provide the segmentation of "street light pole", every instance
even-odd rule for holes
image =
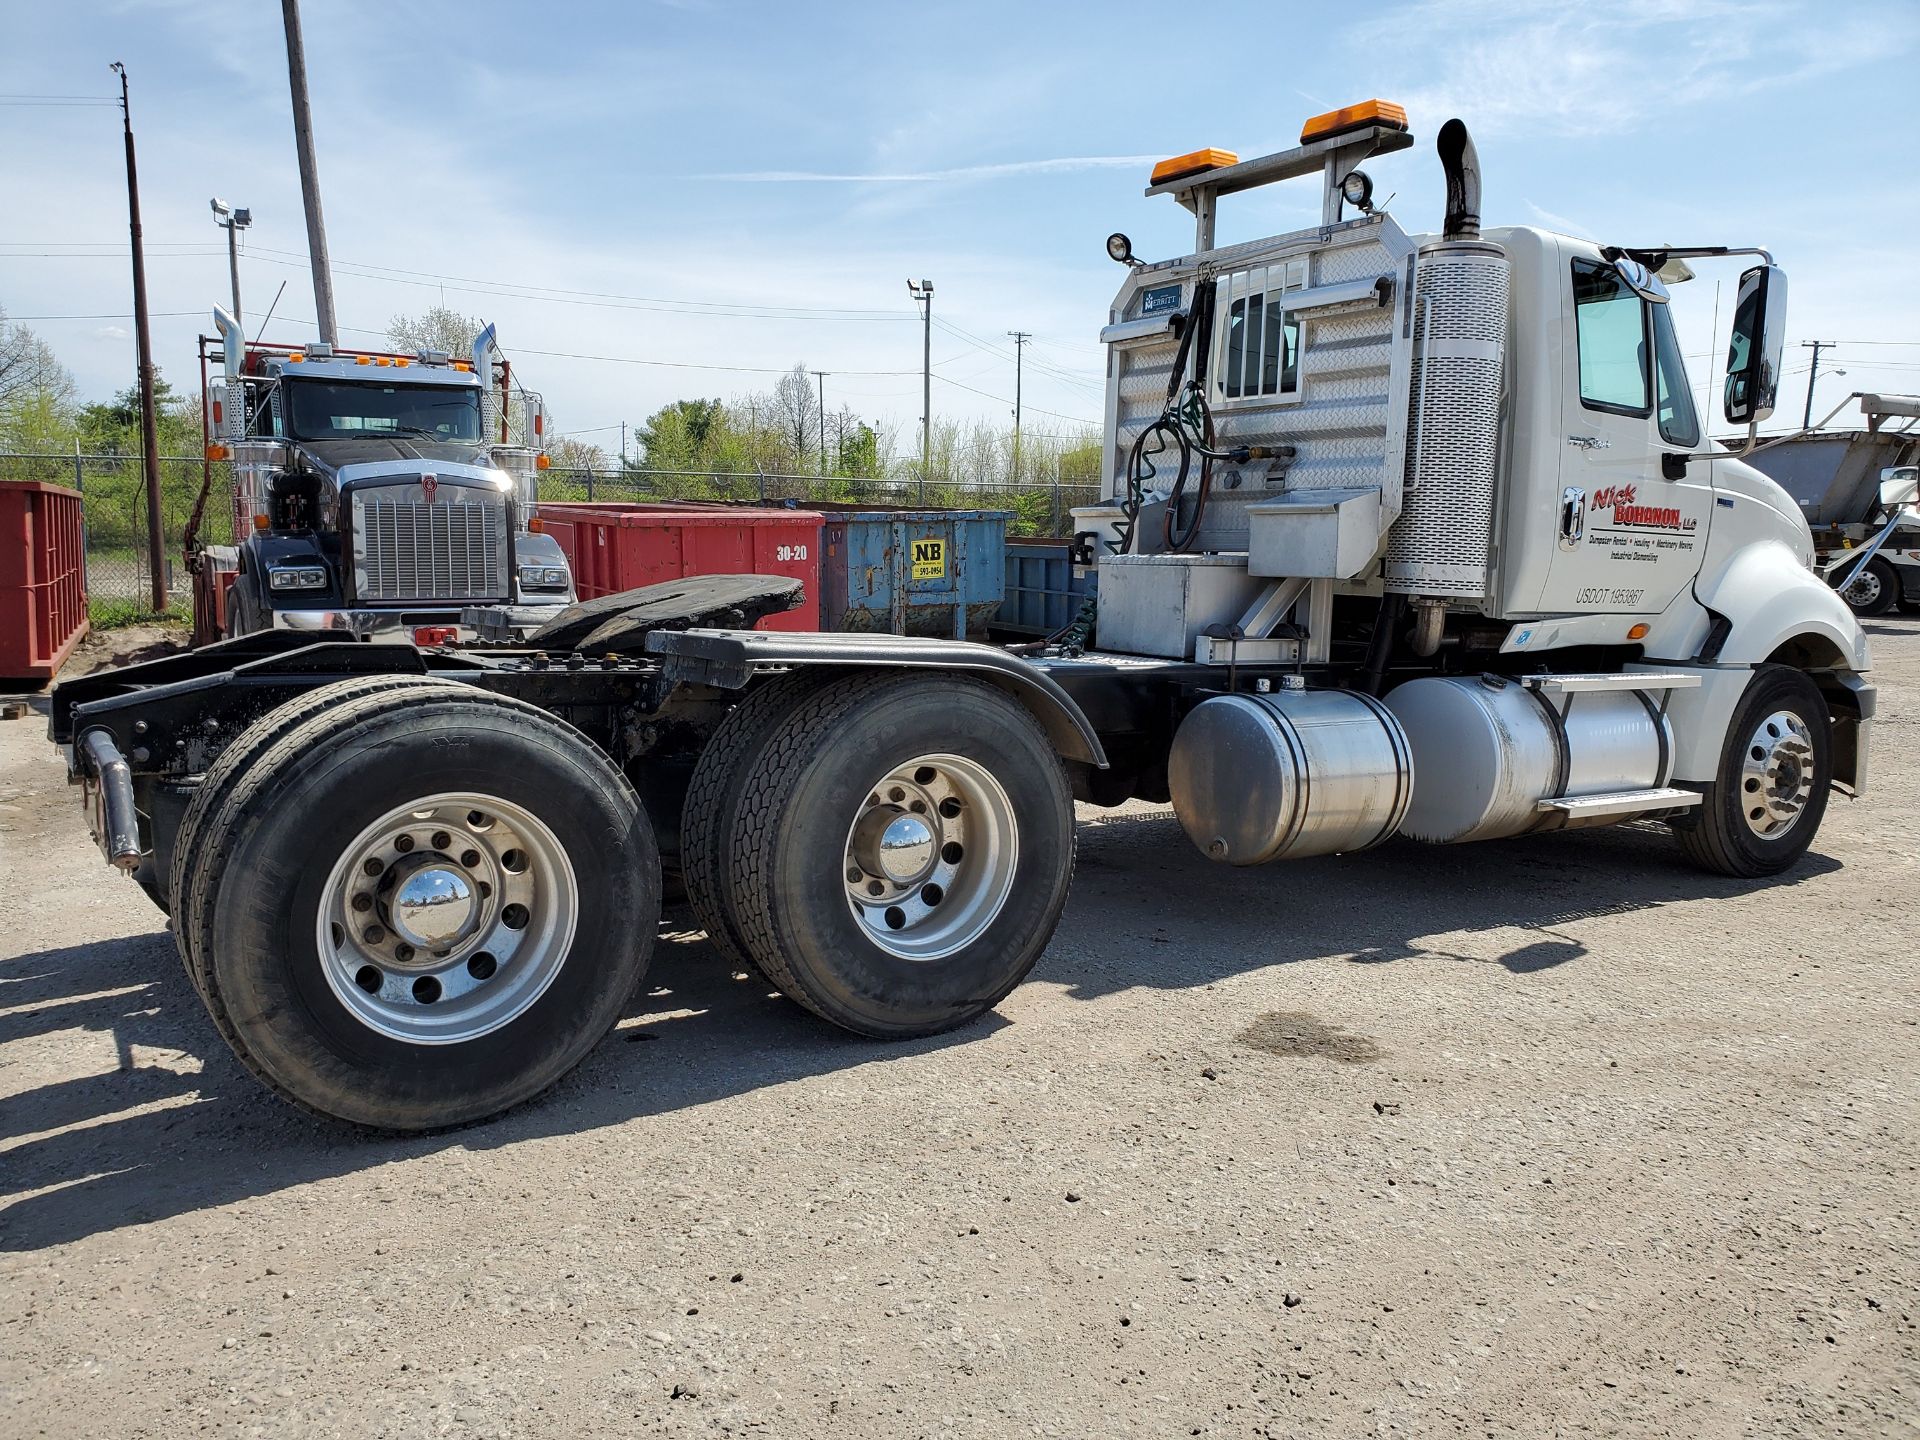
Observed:
[[[250,208],[229,208],[223,200],[216,197],[211,200],[211,207],[216,217],[216,224],[227,231],[229,251],[232,313],[235,320],[244,330],[241,304],[241,295],[237,256],[237,232],[250,226],[251,221]]]
[[[127,74],[123,63],[115,61],[110,67],[120,75],[125,161],[128,188],[142,442],[152,609],[157,615],[168,608],[154,390],[154,375],[134,139],[131,129]]]
[[[824,379],[830,372],[813,371],[817,381],[819,397],[818,402],[818,437],[819,473],[823,477],[827,474],[826,445],[826,435],[824,423]]]
[[[930,345],[931,317],[934,287],[930,280],[924,279],[917,281],[908,279],[909,292],[917,303],[923,304],[924,321],[923,340],[923,409],[922,422],[923,440],[918,502],[924,506],[927,476],[930,468],[931,433],[930,428]]]

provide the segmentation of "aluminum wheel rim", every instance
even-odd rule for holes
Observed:
[[[455,1044],[479,1038],[512,1022],[536,1002],[563,968],[576,928],[580,902],[572,864],[551,829],[530,811],[496,796],[448,791],[398,805],[365,828],[335,861],[322,894],[315,933],[323,970],[334,993],[353,1018],[384,1036],[414,1044]]]
[[[979,938],[998,916],[1011,891],[1018,859],[1018,831],[1011,800],[995,776],[974,760],[950,754],[926,754],[893,768],[863,796],[848,832],[843,861],[843,883],[850,910],[868,938],[887,954],[912,961],[934,961],[956,953]]]
[[[1778,839],[1800,821],[1816,783],[1811,730],[1798,714],[1782,710],[1767,716],[1750,736],[1743,756],[1741,778],[1742,815],[1753,834],[1764,839]]]
[[[1855,606],[1870,607],[1879,601],[1883,588],[1880,576],[1869,566],[1862,569],[1859,575],[1848,585],[1845,595]]]

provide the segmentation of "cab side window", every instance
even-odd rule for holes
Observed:
[[[1641,417],[1651,414],[1649,350],[1644,302],[1613,269],[1582,260],[1572,261],[1572,275],[1581,402],[1586,408]]]
[[[1652,313],[1657,370],[1658,428],[1662,440],[1673,446],[1689,449],[1699,443],[1701,432],[1668,305],[1653,305],[1648,307]]]

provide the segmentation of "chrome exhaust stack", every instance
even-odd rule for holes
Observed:
[[[1467,128],[1461,120],[1454,118],[1444,123],[1437,137],[1436,147],[1446,178],[1447,198],[1442,238],[1449,240],[1472,240],[1480,237],[1481,175],[1477,152]]]

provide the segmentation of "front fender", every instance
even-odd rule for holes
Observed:
[[[1726,620],[1730,628],[1713,661],[1720,664],[1760,664],[1790,642],[1811,639],[1826,642],[1837,662],[1833,668],[1865,672],[1871,664],[1868,642],[1864,631],[1837,592],[1803,564],[1786,544],[1777,540],[1758,540],[1736,548],[1716,574],[1697,577],[1694,591],[1701,604]]]

